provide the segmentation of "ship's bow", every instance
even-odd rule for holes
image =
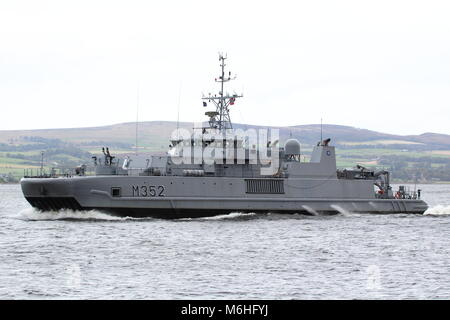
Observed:
[[[40,210],[45,211],[59,210],[63,209],[82,210],[81,206],[75,198],[72,191],[72,184],[63,178],[23,178],[20,182],[23,194],[25,198],[30,204],[32,206]]]

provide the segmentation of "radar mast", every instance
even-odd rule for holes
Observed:
[[[236,76],[232,77],[231,74],[231,70],[226,77],[225,66],[226,66],[225,61],[227,58],[227,56],[220,53],[219,58],[221,70],[221,75],[214,81],[220,83],[220,90],[218,95],[209,93],[208,96],[203,96],[202,99],[213,103],[217,111],[209,111],[204,114],[209,116],[209,129],[216,129],[220,131],[223,131],[228,129],[232,129],[232,125],[229,112],[229,106],[234,105],[236,98],[242,97],[242,95],[225,93],[224,90],[224,84],[229,81],[236,79]],[[207,106],[206,101],[203,102],[204,106]]]

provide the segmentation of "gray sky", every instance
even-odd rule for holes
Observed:
[[[352,126],[397,134],[419,134],[425,132],[450,133],[450,1],[279,1],[92,1],[73,1],[1,1],[0,6],[0,107],[2,112],[0,129],[22,129],[93,126],[136,121],[137,91],[139,86],[139,117],[141,121],[162,120],[176,120],[179,92],[181,87],[180,121],[204,121],[201,95],[216,88],[213,81],[219,70],[218,51],[228,52],[228,64],[238,77],[231,87],[245,96],[231,108],[232,121],[263,125],[300,125],[320,122]]]

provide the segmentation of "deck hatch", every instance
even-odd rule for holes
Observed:
[[[284,181],[279,179],[246,179],[246,193],[257,194],[284,194]]]

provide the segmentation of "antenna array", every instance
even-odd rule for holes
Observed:
[[[221,70],[221,75],[215,79],[215,82],[220,83],[220,90],[218,95],[207,94],[209,96],[203,96],[202,99],[213,103],[216,109],[216,112],[207,112],[206,115],[210,116],[209,123],[210,128],[221,130],[232,129],[232,125],[229,112],[229,106],[234,105],[236,98],[239,98],[243,96],[235,93],[231,95],[224,92],[224,84],[229,81],[236,79],[236,75],[232,77],[230,70],[226,76],[225,68],[226,64],[225,63],[227,56],[219,53],[219,58]],[[207,102],[204,102],[205,107]]]

